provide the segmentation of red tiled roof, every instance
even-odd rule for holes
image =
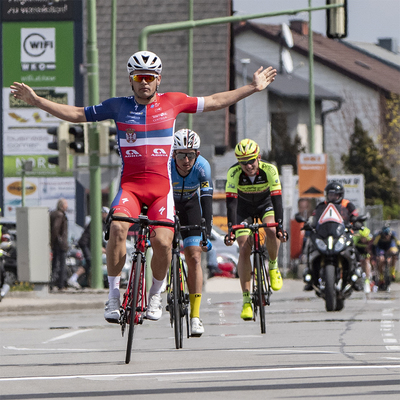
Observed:
[[[313,32],[313,42],[314,62],[318,62],[347,76],[379,91],[383,91],[387,93],[392,92],[400,94],[400,71],[364,53],[349,47],[339,41],[330,39],[318,33]],[[239,24],[235,29],[236,34],[250,30],[276,42],[280,40],[281,25],[270,25],[249,22]],[[295,51],[303,55],[308,57],[308,37],[291,30],[293,37],[294,45],[291,51]]]

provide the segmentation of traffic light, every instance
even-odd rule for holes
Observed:
[[[99,156],[105,156],[111,153],[110,152],[118,149],[118,145],[115,136],[117,134],[117,130],[115,126],[111,125],[110,121],[104,121],[97,124],[99,135]]]
[[[339,7],[326,10],[326,37],[333,39],[341,39],[347,37],[347,0],[326,0],[326,5],[343,4],[343,7]]]
[[[70,124],[69,127],[70,140],[69,143],[69,148],[72,149],[75,155],[87,155],[89,146],[88,141],[88,128],[86,123],[84,124]]]
[[[48,148],[52,150],[58,150],[58,156],[52,157],[48,157],[48,163],[50,164],[59,165],[61,171],[65,172],[68,170],[69,150],[68,141],[69,143],[69,131],[67,122],[63,122],[57,127],[51,127],[47,129],[47,133],[53,136],[53,141],[50,143],[48,143]]]

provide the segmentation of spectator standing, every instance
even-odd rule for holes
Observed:
[[[50,231],[51,239],[52,261],[52,270],[50,286],[51,291],[56,285],[60,291],[66,287],[66,254],[69,246],[68,239],[68,220],[66,215],[66,211],[68,207],[67,199],[62,198],[58,200],[56,209],[50,213]]]
[[[91,264],[91,242],[90,238],[91,232],[90,221],[86,226],[78,242],[78,244],[82,251],[85,261],[85,267],[81,266],[71,276],[68,280],[68,286],[72,287],[79,290],[81,286],[78,281],[81,276],[86,273],[87,280],[88,284],[90,280]],[[102,207],[102,229],[104,233],[106,229],[106,219],[110,210],[108,207]],[[106,243],[103,239],[103,244],[102,249],[103,255],[106,251]],[[104,234],[102,238],[104,239]]]

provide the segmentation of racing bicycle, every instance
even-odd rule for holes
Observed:
[[[167,294],[167,309],[170,314],[170,319],[171,327],[174,327],[175,343],[176,349],[182,348],[183,344],[183,320],[186,319],[186,326],[187,338],[190,338],[189,327],[189,295],[187,289],[187,273],[180,255],[180,240],[179,233],[183,231],[196,230],[200,230],[202,234],[201,246],[207,246],[207,241],[205,221],[203,217],[201,225],[194,225],[180,226],[179,216],[175,215],[174,230],[174,236],[172,248],[172,259],[168,275]]]
[[[261,236],[259,230],[261,228],[277,227],[279,223],[256,223],[250,224],[244,223],[236,225],[228,224],[228,235],[231,236],[231,234],[241,229],[247,229],[251,230],[253,236],[252,250],[253,258],[251,278],[251,295],[253,310],[253,320],[256,321],[256,317],[259,312],[260,325],[262,334],[266,333],[265,305],[270,305],[270,296],[272,293],[270,282],[267,256],[266,249],[261,242]]]
[[[120,316],[119,323],[121,326],[122,337],[123,337],[128,324],[129,328],[127,338],[127,344],[125,361],[126,365],[130,362],[132,349],[133,337],[135,326],[143,323],[144,316],[147,309],[147,298],[145,277],[146,273],[146,251],[149,245],[150,234],[151,232],[150,226],[154,226],[175,227],[173,222],[149,220],[147,215],[140,214],[138,218],[134,218],[110,215],[111,220],[127,222],[133,224],[138,224],[139,228],[137,238],[135,245],[135,250],[132,256],[133,260],[128,282],[123,298],[120,310]]]

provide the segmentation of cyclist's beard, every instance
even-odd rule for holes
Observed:
[[[155,96],[155,95],[158,90],[158,86],[159,88],[158,84],[155,90],[150,96],[145,99],[150,100]],[[134,92],[135,96],[136,97],[140,97],[135,91],[133,87],[133,84],[132,87],[132,91]]]

